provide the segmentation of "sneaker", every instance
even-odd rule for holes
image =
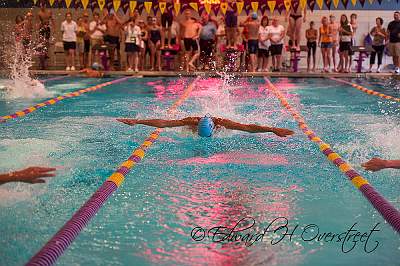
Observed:
[[[139,71],[139,69],[137,68],[135,68],[135,72],[138,73]]]
[[[72,69],[69,67],[70,66],[66,67],[66,71],[70,71]]]
[[[380,73],[381,71],[381,67],[379,66],[376,71],[376,73]]]
[[[128,68],[127,71],[128,72],[132,72],[133,71],[132,68]]]
[[[400,74],[400,68],[398,67],[396,67],[395,70],[395,74]]]
[[[70,70],[73,71],[75,71],[75,67],[73,66],[71,66]]]

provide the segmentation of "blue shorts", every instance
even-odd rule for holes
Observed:
[[[258,46],[258,40],[248,40],[248,53],[251,54],[257,54]]]
[[[322,42],[321,44],[321,48],[332,48],[333,44],[330,42]]]

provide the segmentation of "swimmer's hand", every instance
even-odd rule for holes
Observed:
[[[372,158],[372,159],[365,163],[364,163],[360,165],[366,169],[364,170],[373,171],[377,171],[381,170],[385,168],[387,168],[387,160],[385,160],[378,158]]]
[[[128,125],[134,125],[139,121],[136,119],[127,119],[121,118],[123,119],[117,119],[117,121],[121,122]]]
[[[9,173],[8,176],[9,178],[4,181],[9,182],[21,182],[33,184],[38,183],[45,183],[45,179],[42,178],[45,177],[54,177],[55,175],[54,171],[56,170],[55,168],[39,167],[30,167],[22,170]]]
[[[286,137],[290,135],[292,135],[295,133],[291,130],[282,128],[274,128],[272,132],[278,136],[281,137]]]

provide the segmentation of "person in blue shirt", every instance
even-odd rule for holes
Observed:
[[[213,68],[212,64],[214,56],[215,50],[216,39],[217,27],[216,22],[211,20],[209,15],[208,14],[204,14],[203,16],[202,14],[202,23],[203,27],[201,28],[200,35],[200,61],[203,65],[203,69],[208,70],[210,67]]]

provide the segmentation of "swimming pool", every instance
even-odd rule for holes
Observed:
[[[139,125],[132,127],[119,123],[114,119],[119,117],[158,118],[203,115],[207,113],[247,123],[258,123],[293,129],[297,134],[285,140],[270,134],[252,134],[224,130],[211,139],[201,139],[181,129],[166,129],[148,150],[145,157],[126,178],[124,182],[58,261],[59,265],[375,265],[396,265],[400,258],[400,242],[398,236],[362,195],[298,128],[296,123],[271,92],[265,89],[265,80],[261,78],[220,79],[204,77],[194,83],[192,93],[180,106],[175,114],[168,114],[167,110],[194,80],[193,78],[134,78],[47,106],[18,119],[12,119],[1,125],[0,172],[32,165],[56,166],[58,174],[45,185],[9,184],[0,187],[0,245],[0,265],[20,265],[27,262],[136,148],[147,138],[154,128]],[[361,169],[360,164],[374,156],[396,159],[400,153],[400,132],[398,104],[359,91],[349,86],[327,79],[304,79],[272,78],[273,84],[282,91],[292,106],[300,112],[309,126],[362,175],[399,210],[400,206],[398,171],[392,170],[370,173]],[[195,242],[191,235],[197,226],[207,229],[217,226],[231,226],[244,217],[254,217],[255,225],[249,231],[261,233],[276,217],[288,218],[290,232],[297,224],[302,228],[314,223],[323,232],[341,233],[346,231],[357,221],[356,229],[367,233],[378,223],[379,232],[374,232],[367,247],[369,251],[379,242],[378,247],[370,253],[364,252],[364,243],[359,243],[348,253],[342,253],[342,243],[323,241],[307,241],[313,234],[311,230],[301,237],[303,230],[297,229],[291,241],[288,235],[279,243],[279,235],[271,233],[247,248],[243,242],[214,243],[209,239]],[[47,82],[46,86],[55,96],[119,78],[97,79],[66,78]],[[40,102],[46,99],[22,100],[5,100],[0,100],[0,115],[6,115]],[[385,82],[380,80],[354,79],[356,83],[399,98],[399,90],[384,87]]]

